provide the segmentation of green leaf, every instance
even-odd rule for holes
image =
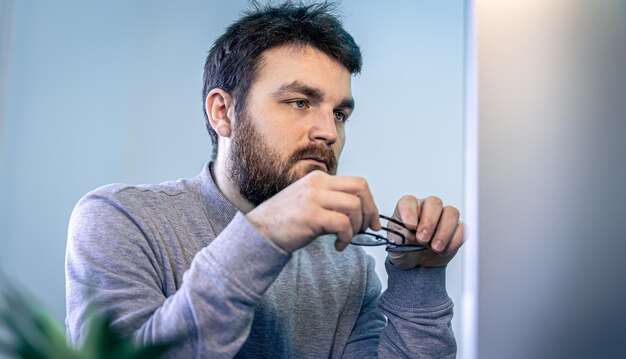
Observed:
[[[140,346],[134,344],[131,338],[124,338],[111,327],[112,317],[106,313],[102,313],[92,306],[88,308],[87,330],[83,344],[78,351],[67,343],[64,330],[35,300],[23,293],[3,279],[0,272],[0,284],[5,284],[0,287],[0,329],[4,329],[10,338],[5,341],[4,337],[0,337],[0,351],[5,353],[12,357],[30,359],[106,359],[110,358],[123,359],[129,359],[158,358],[175,344],[177,340],[164,343],[151,344]]]
[[[2,305],[0,309],[0,321],[11,340],[3,343],[0,347],[4,352],[12,356],[23,358],[65,358],[69,359],[77,358],[76,352],[66,343],[63,329],[54,321],[52,317],[48,314],[30,298],[9,284],[5,284],[0,295]]]

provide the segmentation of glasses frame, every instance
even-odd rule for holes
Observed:
[[[382,229],[389,233],[392,233],[400,237],[403,240],[400,244],[389,241],[387,238],[376,233],[370,232],[362,232],[357,235],[369,235],[383,241],[370,244],[363,243],[349,242],[352,244],[362,246],[377,246],[386,245],[385,250],[389,252],[408,252],[426,250],[428,247],[420,244],[406,243],[406,239],[405,235],[398,231],[387,227],[382,227]],[[410,231],[412,231],[403,222],[385,215],[379,214],[379,217],[402,227]]]

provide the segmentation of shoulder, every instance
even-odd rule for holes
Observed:
[[[191,193],[185,184],[184,180],[164,182],[159,184],[144,184],[136,185],[116,183],[105,185],[89,192],[82,197],[78,203],[81,204],[85,202],[96,201],[102,201],[123,204],[147,204],[151,202],[162,200],[172,197],[183,196]]]
[[[103,186],[89,192],[82,197],[75,206],[72,216],[93,214],[97,215],[112,210],[121,212],[127,215],[134,214],[174,211],[178,208],[190,207],[198,202],[196,194],[185,180],[163,182],[159,184],[147,184],[135,185],[116,183]]]
[[[164,231],[162,227],[170,223],[184,223],[187,217],[204,218],[206,217],[195,193],[185,180],[179,180],[147,185],[111,184],[100,187],[86,194],[78,201],[71,214],[68,234],[71,239],[78,240],[83,237],[91,242],[98,237],[104,237],[109,238],[108,243],[113,238],[132,238],[134,234],[141,234],[141,237],[153,237]]]

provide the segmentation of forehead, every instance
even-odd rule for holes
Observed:
[[[351,97],[351,74],[340,62],[311,46],[305,45],[284,45],[264,51],[261,56],[259,69],[255,79],[251,86],[251,92],[266,92],[271,93],[286,84],[297,82],[319,89],[331,99],[343,99]]]

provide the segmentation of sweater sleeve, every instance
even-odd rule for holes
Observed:
[[[67,328],[69,339],[76,344],[82,340],[88,301],[113,316],[112,326],[124,335],[133,336],[140,343],[164,341],[177,338],[183,341],[167,354],[172,357],[207,357],[220,358],[233,357],[247,339],[254,314],[254,305],[279,274],[291,256],[268,242],[240,212],[209,245],[196,254],[177,291],[167,298],[164,293],[150,238],[138,224],[136,218],[111,199],[91,196],[80,201],[73,213],[70,223],[66,256]]]
[[[384,317],[378,307],[381,289],[381,283],[375,271],[375,265],[373,257],[367,256],[367,275],[364,299],[358,318],[342,354],[342,358],[375,358],[381,332],[385,328],[386,322]]]
[[[382,358],[401,357],[418,358],[455,358],[457,349],[454,335],[451,328],[451,321],[453,313],[453,304],[447,293],[445,283],[445,267],[437,268],[420,268],[408,270],[403,270],[395,266],[387,259],[386,268],[389,275],[388,288],[381,297],[379,304],[381,311],[388,319],[388,324],[381,334],[378,352],[378,356]]]

